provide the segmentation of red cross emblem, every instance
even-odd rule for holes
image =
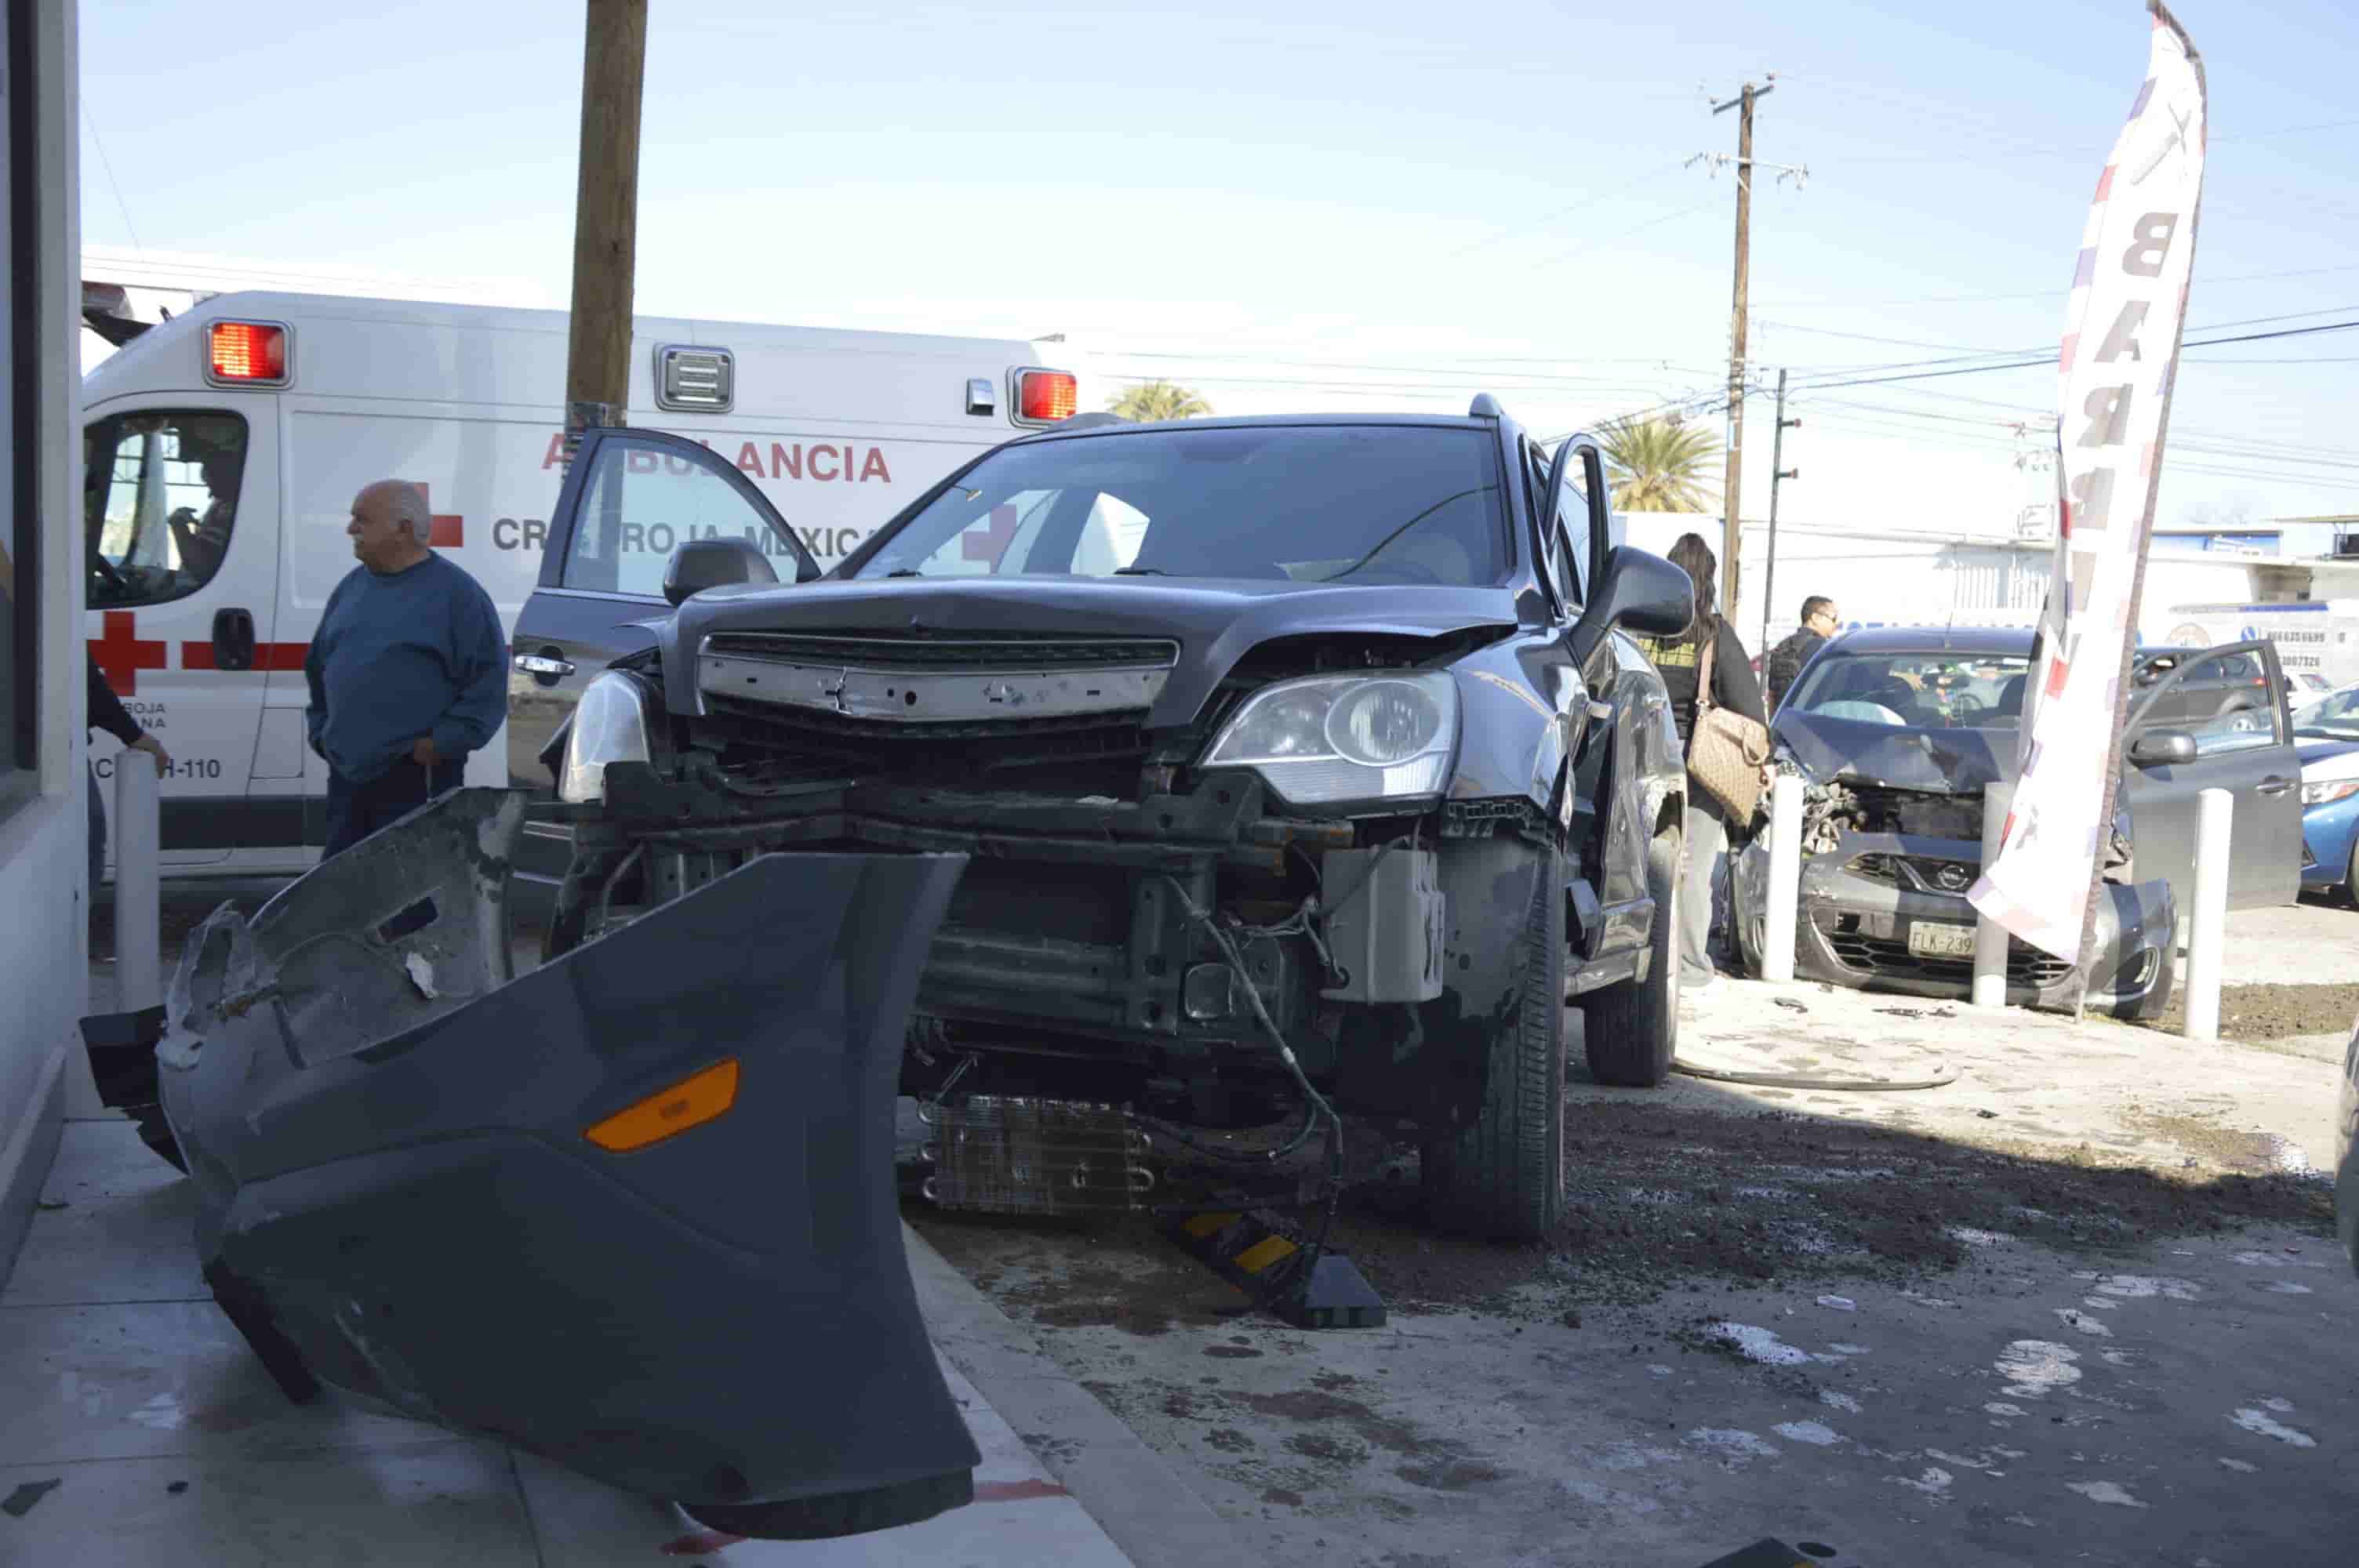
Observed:
[[[138,670],[163,670],[168,668],[168,644],[162,640],[148,641],[136,638],[135,611],[111,611],[103,612],[103,636],[88,640],[89,651],[119,697],[136,696]]]
[[[463,516],[460,514],[430,514],[431,531],[429,545],[437,548],[463,548]],[[414,484],[423,497],[427,498],[430,514],[430,492],[429,485],[422,481],[408,481]]]
[[[1017,522],[1016,508],[1011,505],[1000,505],[992,510],[988,525],[982,533],[968,532],[962,537],[962,554],[963,559],[996,563],[1015,535]]]

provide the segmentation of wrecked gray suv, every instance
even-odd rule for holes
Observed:
[[[1685,784],[1661,682],[1622,630],[1679,632],[1689,612],[1686,577],[1657,557],[1612,545],[1601,450],[1582,437],[1546,453],[1484,396],[1466,417],[1284,417],[1134,426],[1095,416],[993,449],[923,494],[823,579],[770,503],[723,458],[685,439],[622,428],[586,435],[549,524],[542,577],[515,631],[510,732],[515,782],[558,795],[527,831],[523,870],[555,885],[549,952],[562,955],[703,888],[765,851],[957,851],[972,858],[929,950],[908,1031],[900,1086],[951,1131],[929,1193],[947,1204],[1037,1213],[1131,1204],[1154,1179],[1139,1152],[1151,1145],[1215,1153],[1235,1130],[1356,1121],[1418,1144],[1435,1211],[1484,1234],[1528,1238],[1549,1228],[1563,1204],[1563,1002],[1580,1000],[1593,1071],[1609,1083],[1659,1083],[1676,1045],[1675,890]]]

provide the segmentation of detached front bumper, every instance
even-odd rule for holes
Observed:
[[[1843,833],[1835,850],[1803,859],[1796,933],[1797,975],[1854,989],[1874,989],[1940,999],[1965,998],[1972,989],[1971,933],[1977,916],[1963,895],[1981,862],[1980,843],[1918,836]],[[2176,915],[2169,882],[2159,879],[2130,887],[2106,883],[2098,904],[2087,991],[2090,1005],[2124,1009],[2136,1007],[2169,980]],[[2081,990],[2074,965],[2018,940],[2009,940],[2006,1000],[2017,1006],[2071,1007]],[[1767,871],[1767,846],[1757,839],[1734,857],[1732,880],[1737,927],[1748,968],[1760,968]],[[1966,932],[1964,952],[1926,951],[1924,938],[1912,942],[1912,930],[1919,925],[1941,931],[1936,941],[1953,946]]]
[[[679,1501],[709,1524],[747,1534],[818,1538],[908,1523],[969,1500],[976,1452],[940,1374],[914,1302],[893,1193],[892,1106],[905,1022],[929,943],[964,862],[961,856],[830,854],[766,857],[521,979],[510,980],[502,893],[523,797],[473,789],[445,798],[312,871],[247,922],[225,907],[194,935],[173,983],[158,1061],[160,1099],[200,1190],[197,1249],[216,1299],[292,1398],[331,1383],[409,1416],[515,1442],[616,1486]],[[712,1087],[726,1062],[732,1087],[719,1111]]]

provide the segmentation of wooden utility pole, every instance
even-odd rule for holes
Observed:
[[[1787,470],[1782,467],[1782,436],[1785,428],[1799,427],[1801,419],[1784,417],[1788,371],[1780,368],[1776,400],[1776,423],[1773,437],[1773,461],[1764,582],[1762,647],[1765,653],[1769,647],[1770,615],[1773,594],[1780,485],[1785,479],[1799,478],[1799,470]]]
[[[569,448],[584,427],[625,424],[633,312],[638,154],[647,10],[647,0],[587,0],[566,399]]]
[[[1713,106],[1715,115],[1732,107],[1740,107],[1739,143],[1736,165],[1736,208],[1729,395],[1730,432],[1723,492],[1724,515],[1722,573],[1724,614],[1734,614],[1738,605],[1741,533],[1741,491],[1745,361],[1747,346],[1750,210],[1754,171],[1753,152],[1756,100],[1774,91],[1774,85],[1757,87],[1748,81],[1736,99]]]

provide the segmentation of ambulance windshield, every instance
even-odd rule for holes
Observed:
[[[236,415],[215,411],[144,411],[96,420],[87,431],[84,476],[86,546],[90,572],[89,606],[120,608],[164,602],[193,593],[211,581],[228,554],[236,517],[246,449],[246,423]]]

